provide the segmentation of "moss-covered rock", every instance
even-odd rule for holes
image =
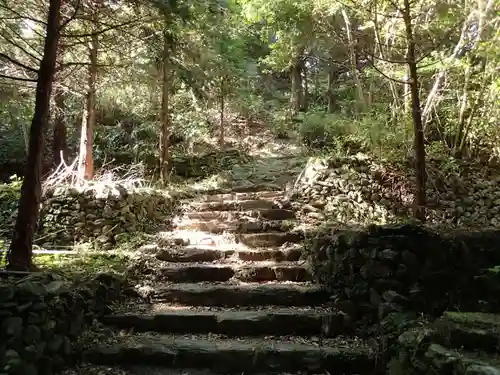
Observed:
[[[454,375],[495,375],[500,374],[500,360],[497,355],[499,349],[498,342],[498,331],[500,315],[493,314],[444,312],[442,317],[433,323],[414,324],[411,328],[405,330],[392,345],[391,350],[392,357],[388,363],[388,375],[406,374],[421,375],[433,374]],[[496,342],[491,341],[492,333],[496,332]]]

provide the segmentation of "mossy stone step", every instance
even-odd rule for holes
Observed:
[[[210,211],[192,212],[183,213],[185,217],[192,220],[204,220],[206,221],[219,220],[223,221],[228,220],[236,220],[243,217],[258,218],[269,220],[291,220],[297,218],[294,212],[286,209],[272,208],[273,209],[268,209],[241,211],[218,211],[214,210]]]
[[[231,201],[221,201],[223,202],[212,201],[200,203],[193,203],[191,204],[194,209],[198,211],[242,211],[253,210],[268,209],[279,208],[277,204],[271,200],[257,199],[253,200]]]
[[[251,248],[278,247],[287,244],[299,243],[304,240],[304,234],[297,232],[265,232],[261,233],[249,233],[237,234],[236,237],[237,241]]]
[[[283,197],[283,192],[277,191],[258,191],[256,192],[245,192],[239,193],[235,192],[218,194],[206,195],[197,197],[198,200],[204,202],[210,202],[233,201],[237,201],[259,199],[278,199]]]
[[[438,341],[442,344],[454,348],[462,348],[468,350],[480,350],[491,353],[500,353],[500,314],[493,314],[474,312],[445,312],[441,318],[436,323],[436,328],[438,335]]]
[[[223,282],[232,279],[248,282],[281,281],[311,281],[312,277],[311,271],[306,267],[298,263],[281,263],[267,262],[265,263],[259,263],[243,265],[237,264],[210,264],[212,263],[198,264],[194,263],[190,264],[183,263],[183,264],[176,263],[159,268],[156,272],[159,275],[166,281],[181,282],[190,282],[213,281]]]
[[[181,283],[159,287],[152,291],[151,296],[154,300],[161,302],[174,302],[186,305],[201,306],[224,306],[228,307],[245,306],[263,306],[267,305],[286,306],[309,306],[320,305],[326,302],[329,298],[329,293],[323,288],[319,286],[306,283],[275,283],[261,284],[257,283],[239,284],[225,284]]]
[[[195,230],[218,234],[225,232],[248,233],[257,233],[269,231],[279,231],[286,232],[292,230],[297,224],[297,222],[276,220],[253,221],[233,220],[216,220],[182,220],[176,225],[176,229],[181,230]]]
[[[316,311],[312,309],[286,308],[270,308],[262,310],[231,310],[215,311],[184,309],[157,307],[153,305],[149,307],[155,313],[137,314],[124,313],[106,316],[102,318],[102,322],[124,329],[133,328],[135,332],[145,332],[150,331],[175,334],[190,333],[196,334],[205,333],[221,334],[234,337],[247,336],[276,335],[280,336],[291,335],[308,337],[326,335],[331,336],[353,332],[346,315],[337,311]]]
[[[431,373],[447,375],[500,375],[500,361],[498,358],[485,356],[478,353],[459,351],[452,349],[433,343],[428,348],[425,355]]]
[[[373,374],[376,364],[375,352],[371,347],[358,343],[349,344],[344,340],[330,346],[320,347],[298,343],[301,341],[274,342],[264,339],[247,339],[243,340],[202,338],[196,337],[192,339],[178,336],[162,336],[136,335],[129,337],[118,337],[115,342],[107,345],[103,344],[85,353],[84,358],[92,363],[109,365],[124,364],[144,364],[175,368],[184,367],[208,369],[219,372],[234,372],[252,374],[261,372],[268,373],[298,371],[305,371],[309,372],[326,371],[337,374]]]
[[[223,249],[212,246],[189,246],[179,249],[162,249],[156,254],[156,258],[163,261],[172,262],[212,262],[230,258],[234,258],[243,261],[274,261],[278,262],[289,261],[296,261],[300,260],[304,252],[303,248],[279,249],[235,250],[229,249]]]

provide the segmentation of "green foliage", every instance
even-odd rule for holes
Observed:
[[[0,237],[4,237],[6,235],[10,235],[10,231],[12,230],[12,216],[16,209],[19,200],[22,180],[16,176],[11,176],[11,182],[9,183],[0,184]]]

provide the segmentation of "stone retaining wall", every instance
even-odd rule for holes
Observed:
[[[412,210],[414,177],[410,168],[406,171],[391,166],[378,163],[364,154],[349,157],[311,158],[295,185],[294,191],[295,197],[301,202],[312,206],[319,211],[330,221],[351,225],[385,224],[406,222],[411,215]],[[429,168],[429,177],[427,185],[427,223],[447,227],[465,227],[469,228],[500,227],[500,200],[499,177],[485,175],[479,171],[465,175],[435,176],[436,168]],[[317,217],[316,211],[312,216]]]
[[[131,190],[119,185],[112,185],[100,190],[92,189],[80,190],[69,187],[59,187],[47,193],[43,201],[40,216],[40,222],[36,239],[36,244],[49,248],[54,245],[68,246],[80,242],[92,241],[95,247],[101,250],[110,249],[123,237],[139,231],[146,231],[158,225],[167,223],[172,213],[174,201],[171,197],[159,190],[140,188]],[[16,216],[12,214],[8,223],[3,223],[3,227],[7,227],[6,233],[10,233]]]
[[[51,375],[64,367],[66,363],[76,355],[74,344],[85,328],[89,326],[95,318],[107,313],[109,303],[120,298],[125,286],[124,280],[110,274],[102,274],[83,285],[76,286],[71,282],[53,275],[31,276],[16,282],[0,281],[0,375]]]
[[[500,266],[500,230],[440,234],[418,226],[408,225],[373,227],[366,229],[337,229],[326,232],[309,241],[307,247],[312,257],[316,275],[320,281],[329,287],[337,305],[348,312],[354,318],[376,321],[391,312],[405,310],[421,312],[436,316],[447,310],[500,312],[500,300],[496,297],[500,291],[500,273],[495,267]]]

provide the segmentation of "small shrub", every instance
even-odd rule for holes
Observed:
[[[353,133],[352,128],[352,123],[346,119],[333,115],[317,113],[307,113],[303,118],[299,129],[300,139],[305,146],[312,149],[325,149],[338,148],[341,138],[347,137]]]
[[[292,132],[294,131],[294,127],[292,123],[290,115],[287,110],[281,110],[279,111],[275,111],[271,113],[270,118],[271,116],[270,123],[272,132],[277,138],[282,139],[286,139],[291,138]]]

